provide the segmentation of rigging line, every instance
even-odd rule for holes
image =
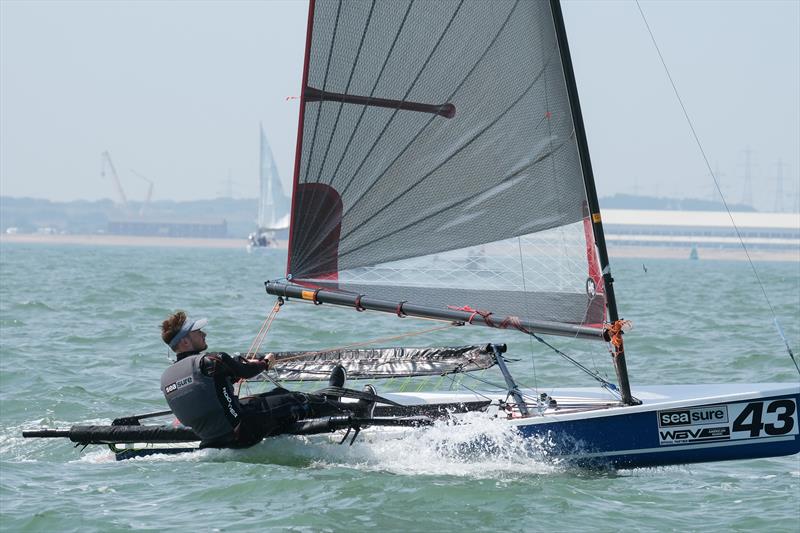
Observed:
[[[485,378],[477,376],[472,375],[466,372],[460,372],[457,374],[461,374],[462,378],[468,377],[474,380],[482,383],[498,389],[494,392],[504,392],[508,391],[507,385],[493,382]]]
[[[505,111],[477,133],[468,141],[460,147],[449,157],[402,192],[391,201],[394,202],[409,192],[424,181],[452,159],[476,141],[487,131],[494,126],[519,103],[536,84],[540,78],[542,71],[520,95],[517,99],[508,106]],[[468,196],[435,213],[428,214],[373,240],[341,253],[340,258],[381,240],[399,233],[410,227],[440,214],[446,210],[452,209],[475,199],[473,196]],[[540,162],[554,153],[549,151],[544,155],[539,156],[535,161],[500,180],[497,185],[507,182]],[[365,227],[367,222],[378,216],[382,212],[376,211],[360,225],[347,234],[348,238],[361,228]],[[569,139],[565,140],[555,151],[566,145]]]
[[[591,377],[607,387],[611,386],[615,391],[617,387],[612,383],[604,379],[595,372],[586,367],[579,362],[562,351],[556,348],[537,335],[533,332],[527,332],[538,341],[551,349],[555,352],[563,357]]]
[[[246,354],[246,359],[252,359],[253,357],[260,347],[270,327],[274,317],[277,312],[276,308],[278,304],[276,303],[268,316],[262,324],[261,328],[251,344],[251,345]]]
[[[404,28],[413,4],[415,0],[411,0],[408,5],[392,42],[380,70],[377,75],[369,96],[373,96],[378,85],[392,55],[401,34]],[[338,162],[331,175],[335,177],[348,152],[355,135],[359,128],[365,114],[368,106],[363,106],[355,125],[352,130],[343,150]],[[313,236],[309,233],[308,235],[298,247],[299,250],[305,250],[309,240]],[[322,103],[320,102],[320,110]]]
[[[597,364],[595,360],[595,346],[593,342],[589,350],[592,363],[594,367],[594,372],[598,375],[600,375],[600,371]],[[583,317],[581,320],[581,325],[586,325],[588,321],[588,316],[591,304],[591,301],[589,301],[589,305],[587,305]],[[594,244],[593,253],[597,253],[596,244],[592,243]],[[574,340],[577,339],[577,335],[571,338]],[[598,292],[595,288],[595,298]],[[603,294],[605,300],[605,286]],[[600,279],[604,282],[604,279],[601,277]],[[603,305],[607,305],[607,301],[606,303]]]
[[[271,313],[262,323],[261,327],[258,332],[251,344],[246,353],[246,357],[247,359],[251,358],[251,355],[254,351],[254,347],[259,344],[258,339],[262,336],[265,329],[270,319]]]
[[[267,334],[275,317],[283,304],[283,299],[279,296],[270,313],[263,323],[257,335],[246,354],[245,359],[253,359]],[[236,383],[235,393],[237,397],[240,395],[243,383],[246,387],[249,380],[241,380]],[[277,381],[264,372],[267,378],[277,386],[279,385]]]
[[[270,313],[262,325],[261,329],[251,345],[250,349],[248,351],[246,359],[252,359],[260,348],[270,328],[273,321],[283,304],[282,298],[279,297],[273,307]]]
[[[520,267],[523,286],[523,292],[527,293],[526,279],[525,274],[525,268],[522,250],[521,236],[517,237],[520,262]],[[538,391],[538,381],[535,364],[535,359],[532,341],[532,339],[529,335],[529,345],[534,381],[534,389]]]
[[[524,383],[519,383],[516,392],[525,400],[527,400],[526,405],[529,403],[535,404],[538,406],[542,404],[541,396],[538,390],[536,390],[533,396],[522,391],[532,389]],[[507,387],[502,386],[489,382],[484,382],[484,383],[498,387],[499,387],[500,391],[510,391]],[[548,393],[547,397],[551,397]]]
[[[263,321],[261,326],[258,332],[247,351],[246,354],[249,358],[250,354],[254,351],[253,349],[256,345],[258,340],[263,334],[264,330],[267,326],[270,317],[274,311],[274,307],[272,312],[271,311],[267,318]]]
[[[456,383],[455,377],[448,375],[447,378],[451,380],[451,386],[450,390],[452,390],[453,386],[459,386],[464,388],[476,395],[482,397],[487,400],[492,401],[492,398],[481,392],[471,388],[467,385],[463,384],[463,381]],[[504,390],[506,389],[501,389]]]
[[[783,329],[777,319],[777,317],[773,317],[773,320],[780,337],[781,337],[794,364],[800,374],[800,368],[789,345],[789,343],[783,331]]]
[[[740,231],[734,220],[733,216],[701,143],[698,135],[669,70],[640,4],[639,0],[635,0],[637,7],[659,57],[674,92],[700,152],[733,226],[740,243],[759,286],[771,312],[780,336],[782,331],[778,322],[777,315],[760,278],[741,235]],[[787,350],[799,373],[800,369],[788,342],[785,337],[781,335],[786,346]]]
[[[593,344],[590,350],[590,356],[592,359],[592,363],[595,368],[591,370],[552,346],[545,342],[542,339],[531,333],[532,336],[549,347],[586,372],[595,379],[599,379],[603,386],[608,389],[610,384],[612,392],[617,393],[617,387],[600,375],[600,371],[594,357],[595,355]],[[589,306],[587,306],[580,324],[585,326],[588,322]],[[570,339],[577,340],[577,334]]]
[[[433,47],[403,96],[400,100],[404,101],[411,93],[444,39],[444,38],[463,5],[463,0],[461,0]],[[394,119],[399,112],[399,108],[394,110],[378,135],[353,173],[349,181],[340,194],[345,194],[367,160],[369,155],[378,144]]]

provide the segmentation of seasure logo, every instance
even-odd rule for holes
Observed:
[[[192,383],[194,379],[190,376],[183,378],[174,382],[170,384],[165,387],[165,394],[170,394],[183,387]]]
[[[722,405],[697,408],[692,408],[663,411],[658,412],[659,427],[667,427],[691,425],[700,425],[724,423],[728,421],[728,417],[727,406]]]
[[[227,402],[227,407],[229,411],[234,418],[238,418],[238,413],[235,409],[233,405],[232,400],[228,392],[227,388],[223,386],[222,393],[224,397]]]

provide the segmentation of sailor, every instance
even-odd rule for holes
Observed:
[[[258,396],[239,398],[234,394],[233,383],[241,379],[249,379],[269,369],[274,363],[274,354],[268,354],[264,359],[249,360],[239,356],[233,357],[223,352],[207,352],[206,334],[203,330],[207,323],[206,319],[191,319],[181,310],[167,318],[162,324],[162,339],[177,355],[177,361],[165,370],[161,378],[161,389],[171,410],[182,424],[191,428],[201,438],[201,447],[246,447],[257,443],[265,437],[284,433],[294,422],[304,419],[353,413],[346,405],[319,394],[292,392],[280,387]],[[332,373],[328,386],[343,387],[345,379],[344,369],[337,365]],[[366,405],[370,412],[373,405]]]

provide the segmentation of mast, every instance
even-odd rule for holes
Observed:
[[[550,0],[554,24],[570,103],[583,176],[595,243],[597,248],[603,277],[609,320],[613,324],[619,319],[606,245],[588,145],[568,43],[564,22],[559,0]],[[613,359],[623,402],[629,405],[633,404],[624,353],[620,348]]]

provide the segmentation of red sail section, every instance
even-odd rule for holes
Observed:
[[[341,198],[337,191],[330,186],[318,183],[303,183],[295,185],[293,220],[303,220],[307,223],[293,227],[292,240],[290,244],[288,272],[295,281],[302,283],[302,279],[338,280],[338,259],[342,214],[343,208]]]
[[[592,225],[591,214],[589,214],[587,209],[587,215],[583,218],[583,222],[586,245],[586,253],[588,265],[587,294],[592,291],[591,283],[593,285],[594,293],[602,295],[604,292],[602,273],[595,247],[595,242]],[[606,309],[604,304],[602,318],[604,323],[606,319]],[[588,324],[589,326],[598,327],[602,327],[602,324]],[[589,294],[590,298],[594,295]]]

